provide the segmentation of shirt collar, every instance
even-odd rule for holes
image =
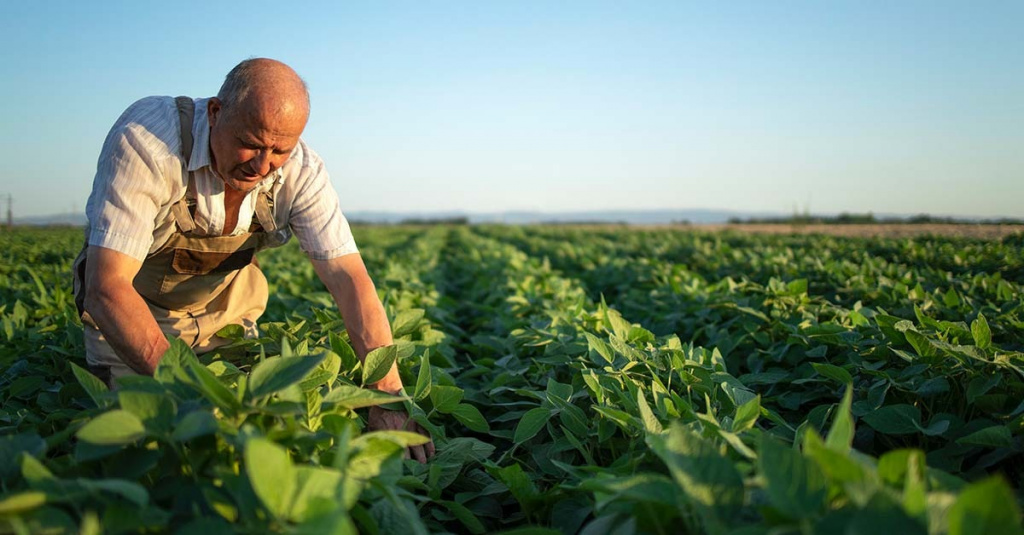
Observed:
[[[192,128],[193,140],[193,148],[190,160],[187,167],[189,171],[194,171],[206,166],[211,166],[211,157],[209,143],[209,123],[207,113],[207,106],[208,98],[204,98],[195,100],[195,114]]]

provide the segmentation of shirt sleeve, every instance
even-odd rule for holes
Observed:
[[[157,96],[137,101],[125,111],[112,128],[104,143],[98,162],[92,190],[86,210],[90,228],[88,239],[89,244],[118,251],[141,261],[147,256],[152,243],[157,217],[162,207],[169,206],[174,182],[168,182],[168,171],[179,169],[176,174],[180,182],[180,159],[175,156],[181,140],[176,140],[178,122],[174,108]]]
[[[310,258],[317,260],[326,260],[348,254],[358,253],[358,249],[349,225],[340,208],[337,194],[331,183],[325,167],[319,156],[303,143],[301,147],[305,161],[302,174],[290,216],[289,223],[302,248]]]

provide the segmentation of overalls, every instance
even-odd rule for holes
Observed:
[[[230,324],[242,324],[247,336],[257,336],[256,321],[265,309],[268,297],[267,281],[256,263],[255,252],[274,244],[270,233],[278,229],[273,214],[273,200],[270,191],[265,190],[258,193],[254,220],[247,233],[231,236],[207,236],[198,234],[190,207],[189,197],[195,195],[194,175],[186,168],[191,157],[193,141],[191,129],[194,115],[194,103],[189,97],[178,97],[176,101],[181,127],[183,171],[188,177],[187,193],[173,206],[168,216],[174,223],[174,231],[164,245],[147,256],[133,282],[134,289],[144,298],[163,334],[183,339],[198,353],[208,352],[230,341],[216,336],[217,331]],[[91,371],[113,388],[116,377],[138,373],[116,355],[84,307],[85,264],[88,245],[87,242],[73,266],[75,300],[83,322],[87,361]]]

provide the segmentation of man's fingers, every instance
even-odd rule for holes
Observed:
[[[421,445],[426,458],[430,458],[433,457],[436,451],[435,446],[432,440],[424,445]],[[421,426],[417,423],[415,426],[414,431],[429,438],[432,438],[429,432],[428,432]]]
[[[417,461],[422,464],[426,463],[427,457],[422,446],[413,446],[407,449],[407,451],[411,451],[413,458]]]

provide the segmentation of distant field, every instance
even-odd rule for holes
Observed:
[[[1024,225],[950,224],[849,224],[845,225],[831,224],[794,225],[788,224],[716,224],[712,225],[694,225],[696,229],[712,231],[732,230],[742,232],[777,234],[820,234],[851,237],[914,237],[927,235],[953,237],[963,237],[985,239],[999,239],[1013,234],[1024,233]]]
[[[358,364],[339,315],[296,243],[259,255],[272,292],[259,339],[243,339],[231,329],[221,334],[235,341],[229,350],[197,358],[181,343],[165,356],[155,377],[130,379],[115,393],[84,371],[81,325],[71,301],[69,268],[82,239],[80,229],[20,229],[0,237],[0,533],[153,532],[237,533],[489,533],[532,527],[515,533],[694,533],[1020,533],[1021,482],[1024,476],[1024,257],[1018,227],[874,225],[823,226],[729,225],[667,228],[499,226],[354,227],[361,251],[392,321],[396,344]],[[439,454],[424,466],[399,454],[416,436],[365,431],[366,406],[402,402],[433,435]],[[360,388],[389,366],[397,358],[409,399],[397,400]]]

